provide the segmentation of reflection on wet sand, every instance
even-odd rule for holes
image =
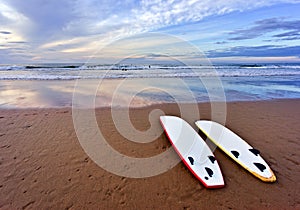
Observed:
[[[63,90],[66,83],[58,81],[32,81],[1,81],[0,94],[0,108],[27,108],[36,107],[40,108],[53,107],[62,107],[71,105],[71,98],[72,100],[71,94],[64,94]],[[56,91],[51,88],[51,86],[56,83],[59,83],[61,87],[61,91]],[[74,84],[74,81],[68,81]]]
[[[222,81],[218,78],[210,77],[198,78],[195,77],[191,78],[156,78],[114,79],[49,80],[2,80],[0,87],[0,108],[27,108],[36,107],[40,108],[55,107],[68,107],[75,106],[79,108],[89,108],[115,106],[113,107],[126,106],[137,107],[163,103],[191,103],[215,101],[248,101],[265,100],[285,98],[300,98],[299,79],[292,80],[288,77],[281,78],[277,77],[267,78],[242,77],[238,78],[230,77],[222,77]]]
[[[1,81],[0,92],[0,108],[27,108],[36,107],[40,108],[55,107],[68,107],[72,106],[72,102],[73,95],[76,95],[77,100],[75,101],[73,105],[83,108],[117,106],[142,106],[149,105],[154,103],[179,101],[186,100],[184,101],[194,100],[191,92],[184,81],[180,79],[173,78],[171,79],[125,79],[91,80],[81,80],[77,81],[73,80],[65,81],[38,81],[34,80],[22,81]]]

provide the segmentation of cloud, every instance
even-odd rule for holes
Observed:
[[[300,30],[293,30],[295,31],[290,31],[288,32],[275,35],[272,37],[278,38],[280,40],[300,40]]]
[[[1,31],[10,32],[18,37],[18,40],[7,40],[13,42],[26,42],[31,48],[31,52],[42,57],[51,56],[44,51],[69,52],[73,52],[92,53],[97,47],[96,42],[106,44],[120,38],[145,32],[154,31],[164,27],[171,26],[200,21],[206,17],[227,14],[234,11],[244,11],[282,3],[297,3],[297,0],[263,0],[259,1],[239,0],[226,1],[222,0],[215,0],[212,4],[212,0],[193,0],[189,1],[181,0],[143,0],[139,1],[123,0],[62,0],[51,0],[47,1],[41,0],[2,0],[0,3],[0,19]],[[244,30],[236,31],[236,37],[245,36]],[[258,23],[258,25],[267,25],[268,23]],[[74,40],[71,43],[67,40]]]
[[[22,48],[8,48],[10,49],[3,48],[5,49],[1,49],[0,52],[1,61],[0,63],[12,63],[12,64],[16,62],[16,60],[20,62],[20,63],[25,62],[28,60],[31,60],[34,56],[26,50]]]
[[[215,42],[215,44],[220,45],[229,43],[226,41],[217,41],[219,42]]]
[[[151,30],[167,26],[199,21],[209,16],[227,14],[231,12],[236,11],[242,12],[244,11],[280,3],[294,3],[298,1],[269,0],[255,1],[237,0],[233,1],[215,0],[212,4],[211,0],[196,0],[192,1],[176,0],[171,0],[167,1],[163,0],[154,0],[150,1],[146,0],[142,0],[139,7],[132,10],[137,27],[143,31]]]
[[[10,3],[14,2],[12,1],[10,1],[4,0],[0,2],[0,26],[1,24],[2,31],[7,32],[6,34],[11,34],[16,31],[22,32],[27,31],[24,29],[29,28],[30,22],[29,18],[28,18],[23,14],[17,11],[18,10],[9,4]],[[3,30],[3,28],[8,28],[11,30]]]
[[[10,41],[7,43],[12,44],[26,44],[28,42],[22,41]]]
[[[281,39],[298,38],[299,38],[300,28],[300,20],[287,20],[284,18],[269,18],[271,19],[267,19],[256,21],[253,26],[245,29],[239,29],[229,33],[230,35],[234,35],[234,37],[228,39],[231,40],[236,40],[234,41],[240,40],[253,39],[261,36],[267,33],[269,33],[283,30],[288,32],[275,35],[272,37],[280,37]]]
[[[44,41],[73,37],[101,34],[107,34],[111,36],[130,35],[142,32],[146,32],[166,26],[202,20],[204,18],[213,15],[220,15],[235,11],[242,11],[271,5],[284,2],[297,2],[290,0],[267,0],[251,2],[244,0],[227,1],[221,0],[215,0],[213,4],[210,0],[195,0],[191,1],[179,0],[144,0],[140,1],[120,0],[88,0],[90,1],[80,0],[76,1],[70,0],[53,0],[49,1],[33,0],[22,1],[12,0],[3,0],[6,6],[6,10],[5,14],[11,13],[12,19],[18,19],[18,17],[29,20],[31,24],[30,28],[24,26],[20,28],[25,32],[28,38],[32,38],[35,42],[39,40]]]
[[[300,59],[300,46],[287,46],[269,45],[265,45],[263,46],[255,46],[251,47],[247,46],[239,46],[226,49],[218,50],[213,50],[206,52],[206,55],[211,58],[222,57],[244,56],[253,57],[275,57],[292,56],[296,56]]]
[[[9,31],[0,31],[0,34],[4,34],[7,35],[12,33]]]
[[[15,12],[14,16],[17,21],[20,21],[21,16],[27,22],[19,25],[21,33],[28,39],[32,38],[36,41],[43,39],[48,39],[56,33],[61,33],[61,28],[75,17],[71,14],[72,6],[71,1],[60,1],[54,0],[50,1],[32,0],[25,1],[9,0],[4,0],[6,3],[6,7],[11,8],[9,9]]]

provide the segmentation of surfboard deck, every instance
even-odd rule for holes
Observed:
[[[205,142],[191,126],[187,122],[182,119],[178,117],[172,116],[161,116],[160,119],[161,124],[168,138],[172,144],[174,149],[178,154],[184,163],[194,175],[197,179],[201,181],[205,187],[210,188],[220,188],[224,186],[224,182],[221,170],[218,163],[213,154]]]
[[[261,156],[259,151],[251,146],[239,136],[227,128],[220,124],[212,121],[201,120],[194,122],[200,130],[215,144],[223,151],[234,160],[251,173],[258,178],[265,182],[276,182],[276,177],[272,170]]]

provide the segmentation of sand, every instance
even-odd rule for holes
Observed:
[[[232,102],[227,104],[227,116],[226,125],[245,139],[253,146],[261,151],[263,157],[273,170],[277,177],[277,183],[264,183],[239,166],[218,149],[214,152],[224,175],[226,186],[221,189],[206,189],[188,170],[182,162],[166,172],[156,176],[145,178],[131,178],[118,176],[101,168],[89,158],[80,145],[75,132],[72,119],[72,112],[71,108],[49,109],[4,109],[0,110],[0,209],[46,209],[50,208],[59,209],[143,209],[147,208],[168,209],[300,209],[300,170],[299,165],[300,135],[300,100],[276,100],[272,101],[244,102]],[[101,130],[113,148],[129,156],[140,157],[149,157],[163,152],[171,146],[163,132],[155,141],[147,144],[140,144],[127,141],[116,129],[111,118],[110,108],[102,108],[97,110],[97,119]],[[130,109],[131,123],[141,130],[145,130],[149,128],[148,114],[154,109],[162,109],[166,114],[179,115],[179,109],[175,103]],[[202,119],[210,119],[210,104],[199,104]],[[190,122],[197,120],[191,115],[185,118]]]

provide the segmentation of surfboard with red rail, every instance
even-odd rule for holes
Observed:
[[[196,178],[202,182],[205,187],[210,188],[220,188],[224,186],[224,181],[220,167],[212,152],[203,139],[199,135],[187,122],[182,119],[178,117],[172,116],[161,116],[160,121],[164,130],[166,134],[173,146],[173,147],[189,170],[193,173]]]

